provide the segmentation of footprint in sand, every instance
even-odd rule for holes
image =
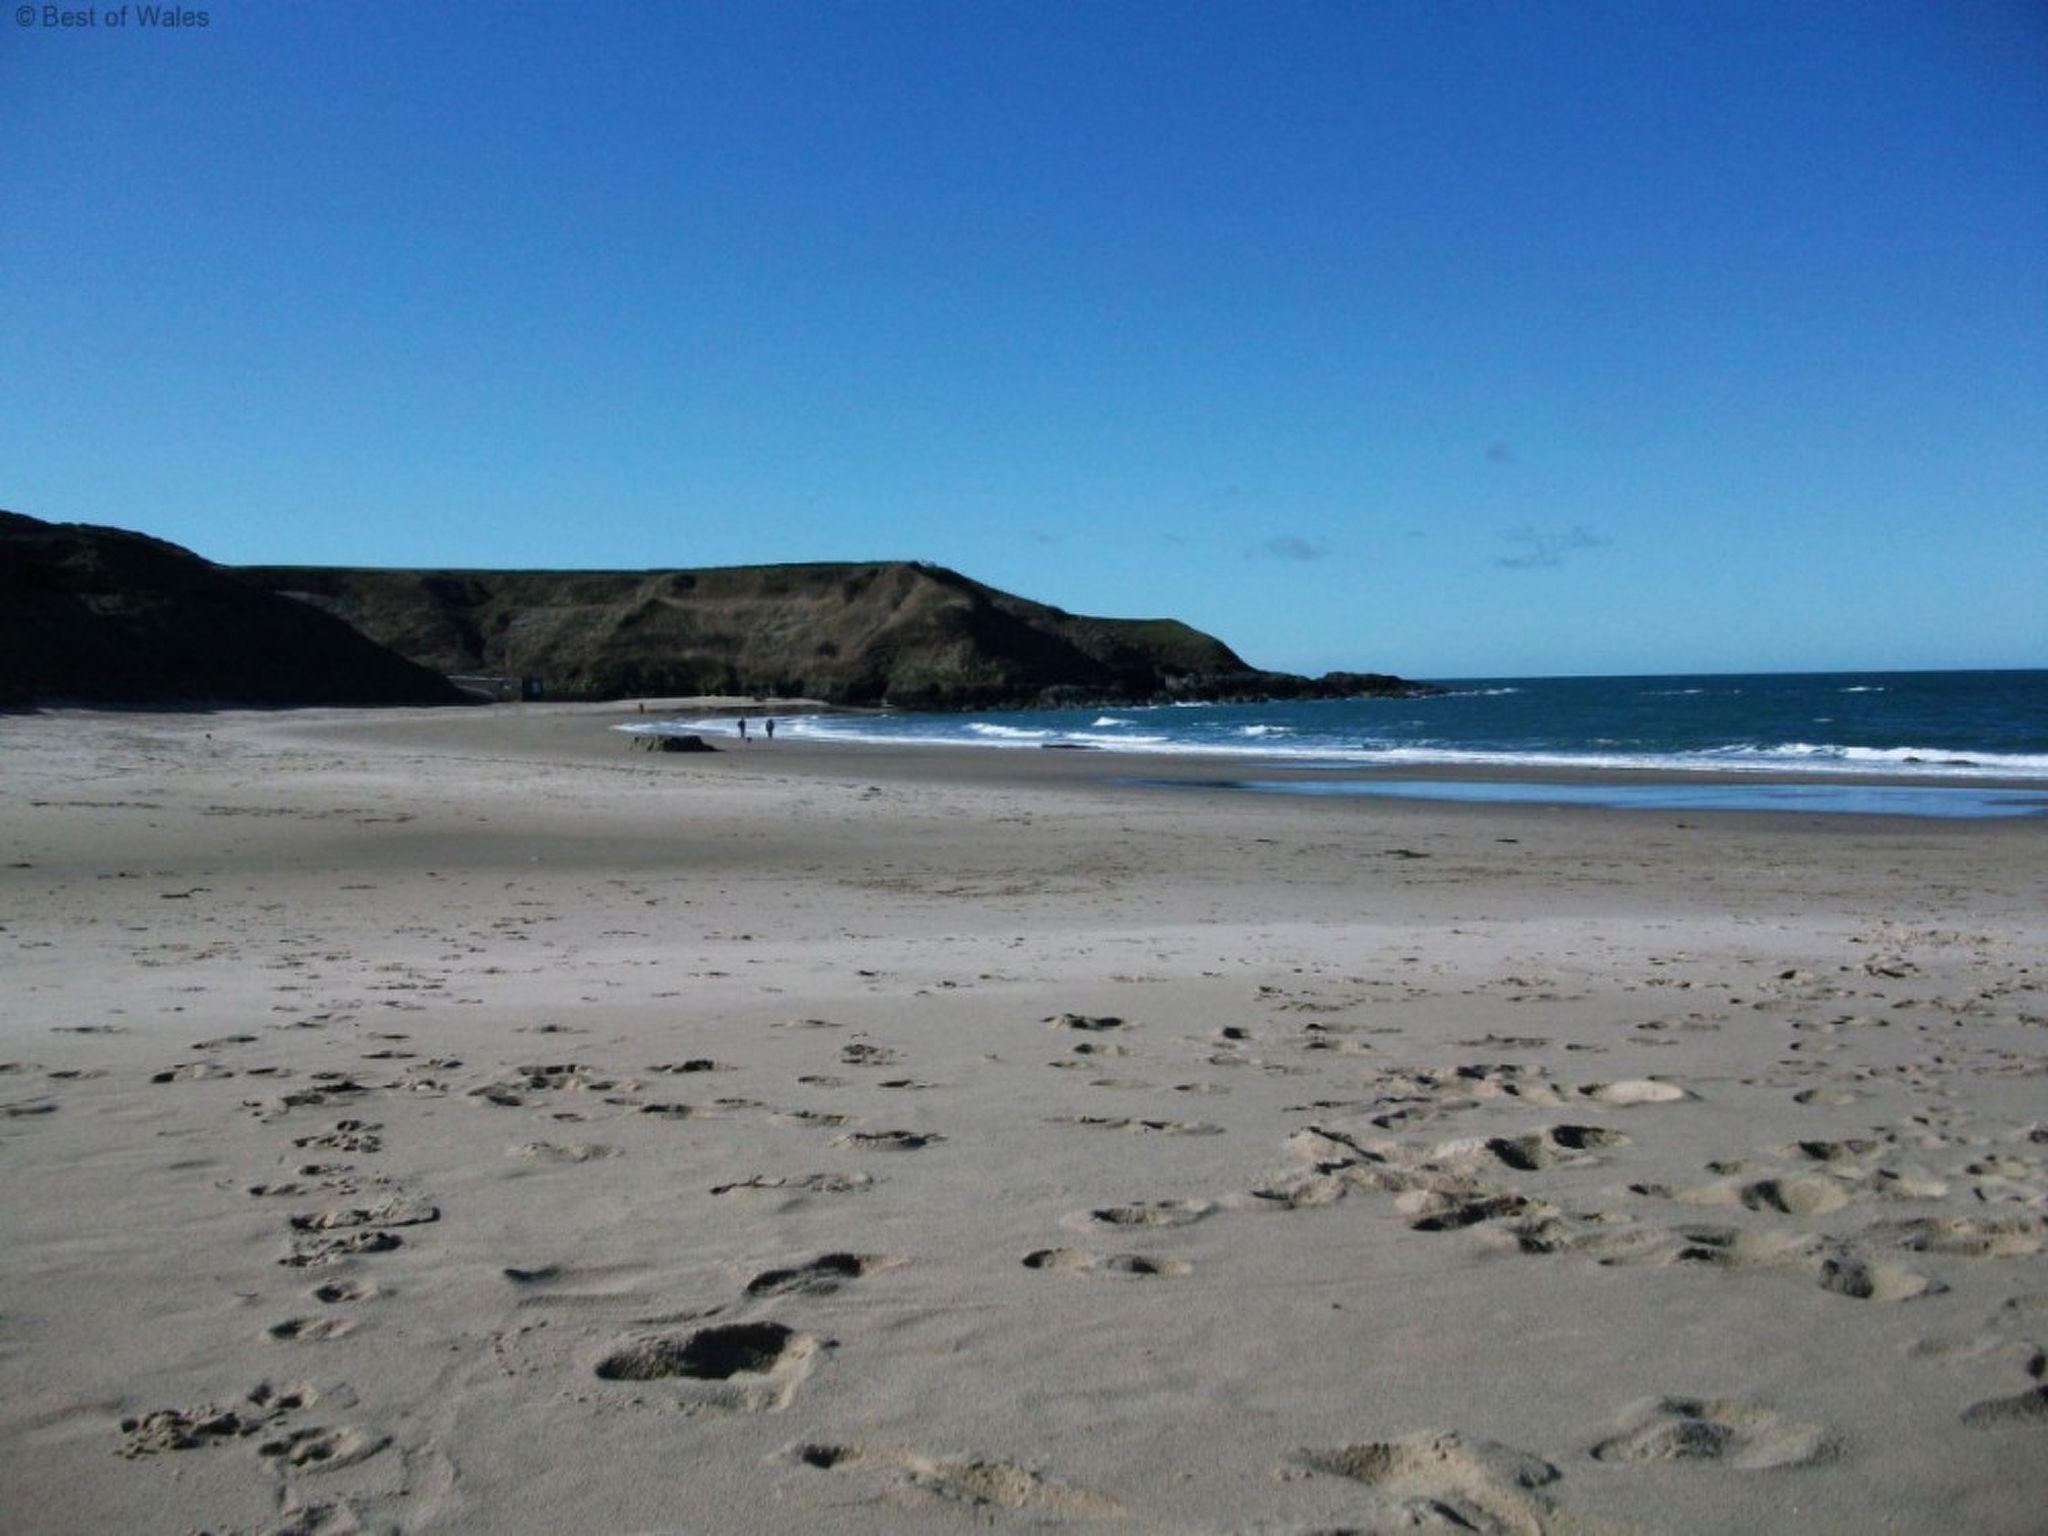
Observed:
[[[1349,1165],[1318,1165],[1308,1169],[1291,1171],[1276,1175],[1249,1192],[1250,1198],[1265,1206],[1292,1211],[1328,1205],[1344,1198],[1352,1186],[1347,1176],[1352,1171]]]
[[[301,1472],[341,1469],[366,1461],[390,1444],[389,1436],[377,1436],[352,1426],[312,1426],[291,1431],[259,1445],[258,1454]]]
[[[1069,1248],[1050,1248],[1035,1251],[1025,1256],[1021,1263],[1030,1269],[1070,1274],[1105,1274],[1138,1278],[1183,1276],[1191,1272],[1191,1266],[1185,1262],[1136,1254],[1099,1255],[1085,1250]]]
[[[1800,1105],[1838,1108],[1856,1104],[1863,1096],[1854,1090],[1838,1088],[1816,1088],[1802,1089],[1792,1095],[1793,1101]]]
[[[634,1112],[642,1115],[671,1120],[680,1120],[690,1118],[698,1113],[694,1106],[685,1103],[673,1102],[653,1102],[633,1106]]]
[[[290,1225],[295,1231],[314,1232],[366,1227],[384,1228],[436,1223],[440,1218],[439,1207],[421,1202],[393,1198],[369,1207],[347,1207],[290,1217]]]
[[[1196,1199],[1128,1203],[1097,1208],[1088,1212],[1085,1219],[1092,1223],[1117,1227],[1177,1227],[1189,1225],[1210,1215],[1216,1208],[1213,1202]]]
[[[1762,1179],[1742,1186],[1737,1193],[1740,1203],[1748,1209],[1800,1216],[1820,1215],[1837,1210],[1848,1203],[1851,1194],[1839,1184],[1826,1178],[1803,1177],[1775,1178]]]
[[[1671,1229],[1627,1227],[1617,1231],[1591,1234],[1580,1247],[1604,1267],[1641,1265],[1655,1267],[1684,1263],[1700,1263],[1731,1270],[1797,1263],[1813,1255],[1818,1240],[1805,1236],[1780,1233],[1746,1233],[1734,1227],[1696,1225]]]
[[[792,1193],[844,1194],[868,1190],[875,1182],[874,1176],[864,1173],[830,1173],[820,1172],[794,1175],[754,1175],[746,1179],[712,1186],[708,1192],[714,1196],[750,1191],[786,1191]]]
[[[604,1144],[575,1142],[561,1143],[539,1141],[520,1144],[509,1149],[508,1155],[545,1163],[578,1164],[609,1158],[617,1155],[617,1148]]]
[[[788,1448],[786,1453],[789,1458],[804,1466],[825,1470],[856,1465],[868,1459],[864,1453],[855,1447],[823,1443],[801,1443]]]
[[[2039,1384],[2048,1372],[2048,1354],[2031,1342],[2004,1333],[1982,1332],[1973,1334],[1938,1334],[1922,1337],[1912,1342],[1905,1351],[1910,1358],[1949,1364],[1988,1365],[2000,1368],[2014,1368]]]
[[[223,1409],[211,1404],[194,1408],[161,1409],[120,1420],[120,1429],[124,1439],[118,1453],[132,1459],[166,1452],[222,1445],[261,1429],[261,1420],[252,1421],[240,1409]]]
[[[1867,1232],[1875,1240],[1891,1242],[1916,1252],[1959,1255],[1966,1257],[2026,1257],[2040,1252],[2048,1235],[2048,1222],[2041,1217],[2012,1217],[1992,1218],[1962,1217],[1925,1217],[1875,1224]]]
[[[1538,1171],[1556,1166],[1587,1166],[1596,1162],[1595,1150],[1629,1144],[1627,1135],[1595,1126],[1563,1124],[1518,1137],[1472,1137],[1442,1143],[1431,1150],[1424,1161],[1427,1166],[1449,1170],[1472,1170],[1495,1164],[1519,1171]]]
[[[1839,1166],[1853,1166],[1862,1159],[1880,1150],[1881,1144],[1874,1139],[1853,1137],[1833,1140],[1821,1139],[1805,1139],[1793,1143],[1790,1150],[1813,1161]]]
[[[1945,1180],[1916,1170],[1879,1167],[1870,1172],[1870,1189],[1884,1199],[1907,1202],[1943,1199],[1949,1194],[1951,1185]]]
[[[1653,1185],[1631,1186],[1634,1192],[1655,1195],[1662,1194],[1681,1203],[1698,1206],[1739,1206],[1748,1210],[1804,1217],[1830,1213],[1845,1206],[1852,1193],[1835,1180],[1817,1177],[1771,1177],[1745,1183],[1732,1181],[1672,1191]]]
[[[1147,1133],[1202,1136],[1222,1134],[1224,1127],[1204,1122],[1105,1116],[1055,1116],[1048,1119],[1049,1124],[1124,1131],[1136,1134]]]
[[[1129,1048],[1115,1044],[1100,1044],[1081,1042],[1073,1047],[1074,1055],[1069,1058],[1052,1061],[1046,1064],[1053,1069],[1073,1071],[1086,1070],[1101,1070],[1102,1058],[1126,1058],[1135,1054]]]
[[[1133,1048],[1113,1041],[1082,1040],[1074,1043],[1070,1048],[1074,1056],[1083,1057],[1128,1058],[1135,1054]],[[1079,1067],[1089,1064],[1085,1062],[1064,1061],[1051,1064],[1063,1067]]]
[[[1578,1090],[1582,1096],[1616,1107],[1630,1107],[1681,1102],[1695,1097],[1689,1091],[1674,1084],[1650,1079],[1627,1079],[1610,1082],[1587,1084]]]
[[[975,1508],[988,1507],[1053,1515],[1111,1516],[1122,1512],[1114,1501],[1089,1491],[1050,1480],[1039,1473],[1016,1463],[980,1458],[938,1461],[912,1455],[902,1462],[908,1486],[922,1493]]]
[[[1816,1271],[1817,1283],[1825,1290],[1854,1299],[1893,1302],[1944,1293],[1947,1285],[1899,1266],[1843,1253],[1822,1258]]]
[[[381,1138],[375,1134],[382,1127],[375,1123],[351,1119],[339,1121],[330,1131],[294,1139],[292,1144],[300,1149],[319,1148],[359,1154],[375,1153],[381,1149]]]
[[[1348,1478],[1397,1503],[1397,1517],[1404,1526],[1441,1526],[1513,1536],[1541,1536],[1556,1505],[1541,1491],[1561,1478],[1560,1470],[1540,1458],[1493,1442],[1467,1439],[1455,1433],[1424,1433],[1389,1442],[1375,1442],[1299,1453],[1298,1461],[1312,1471]]]
[[[2030,1427],[2037,1430],[2048,1429],[2048,1386],[2037,1386],[2016,1395],[1980,1401],[1964,1410],[1961,1416],[1963,1424],[1976,1429],[2002,1429],[2020,1427]]]
[[[1078,1031],[1101,1032],[1124,1028],[1125,1020],[1115,1016],[1089,1016],[1067,1012],[1048,1017],[1043,1022],[1056,1029]]]
[[[1595,1125],[1562,1124],[1517,1138],[1491,1138],[1486,1144],[1488,1151],[1501,1163],[1519,1171],[1534,1171],[1558,1165],[1579,1166],[1591,1164],[1598,1150],[1629,1145],[1630,1137]]]
[[[1836,1438],[1819,1425],[1794,1422],[1763,1406],[1739,1401],[1667,1397],[1641,1401],[1624,1410],[1614,1435],[1593,1446],[1589,1454],[1595,1459],[1609,1462],[1708,1461],[1746,1470],[1811,1466],[1835,1458],[1840,1452]]]
[[[166,1084],[174,1082],[215,1080],[231,1078],[236,1075],[234,1071],[216,1063],[202,1061],[185,1064],[153,1073],[148,1080],[153,1084]]]
[[[279,1418],[316,1402],[319,1394],[307,1384],[278,1388],[265,1381],[249,1392],[234,1408],[222,1408],[211,1404],[194,1408],[171,1408],[123,1418],[118,1425],[124,1438],[118,1453],[131,1459],[165,1452],[220,1446],[262,1431]]]
[[[294,1317],[273,1325],[266,1330],[268,1337],[279,1341],[318,1342],[344,1337],[355,1330],[356,1324],[350,1320],[338,1318],[311,1319]]]
[[[1410,1191],[1396,1198],[1396,1209],[1409,1218],[1411,1230],[1427,1232],[1453,1231],[1495,1220],[1531,1220],[1557,1216],[1557,1207],[1511,1192],[1489,1192],[1425,1188]]]
[[[936,1458],[909,1452],[873,1450],[831,1443],[803,1443],[789,1448],[785,1455],[799,1466],[821,1470],[882,1472],[896,1479],[901,1490],[978,1509],[997,1509],[1066,1517],[1113,1516],[1123,1513],[1119,1505],[1104,1496],[1057,1481],[1020,1464],[984,1457]]]
[[[616,1382],[677,1381],[683,1385],[685,1403],[771,1412],[787,1408],[797,1386],[811,1373],[821,1346],[818,1339],[772,1321],[716,1325],[689,1333],[647,1336],[616,1344],[593,1368],[598,1379]]]
[[[1839,1242],[1815,1236],[1775,1232],[1750,1232],[1724,1227],[1695,1227],[1662,1231],[1638,1229],[1588,1235],[1573,1245],[1605,1266],[1700,1264],[1732,1271],[1773,1270],[1809,1274],[1823,1290],[1853,1299],[1893,1302],[1940,1294],[1947,1289],[1941,1282],[1896,1265],[1867,1259]]]
[[[897,1052],[886,1047],[862,1043],[850,1043],[840,1049],[839,1060],[844,1064],[856,1066],[876,1067],[896,1064],[901,1059]]]
[[[382,1288],[373,1281],[348,1279],[329,1282],[314,1288],[310,1294],[317,1301],[326,1305],[346,1304],[372,1299],[383,1294]]]
[[[470,1090],[468,1097],[503,1107],[518,1107],[527,1103],[529,1095],[573,1091],[607,1091],[617,1086],[611,1076],[586,1063],[557,1063],[525,1064],[513,1068],[508,1078]]]
[[[505,1267],[500,1274],[520,1292],[520,1307],[571,1306],[600,1307],[644,1302],[648,1295],[642,1284],[647,1278],[647,1270],[632,1264],[582,1265],[549,1264],[532,1267]]]
[[[833,1128],[853,1123],[853,1117],[844,1114],[803,1109],[775,1111],[774,1119],[781,1123],[818,1128]]]
[[[339,1236],[295,1240],[288,1254],[277,1261],[282,1265],[295,1268],[318,1267],[341,1262],[352,1257],[390,1251],[402,1247],[402,1240],[394,1233],[380,1229],[362,1229]]]
[[[902,1130],[871,1132],[852,1132],[834,1139],[833,1145],[854,1150],[881,1151],[903,1151],[916,1150],[943,1141],[944,1137],[936,1133],[920,1133]]]
[[[822,1255],[801,1266],[764,1271],[753,1278],[745,1288],[749,1298],[796,1293],[811,1295],[826,1295],[837,1291],[847,1283],[904,1264],[904,1260],[887,1256],[836,1252]]]

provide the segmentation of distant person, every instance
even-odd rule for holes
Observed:
[[[737,720],[737,729],[739,738],[745,743],[748,739],[748,726],[746,718],[742,717]]]
[[[773,717],[769,717],[765,722],[765,731],[767,739],[772,742],[775,735],[775,727],[776,723]]]

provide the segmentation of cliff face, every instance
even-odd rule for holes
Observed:
[[[1416,686],[1376,674],[1332,674],[1316,680],[1251,668],[1222,642],[1177,621],[1088,618],[998,591],[943,568],[915,563],[811,564],[631,572],[390,570],[307,567],[220,568],[179,547],[122,529],[52,524],[0,511],[0,702],[298,704],[436,703],[472,698],[447,678],[536,679],[544,697],[600,699],[637,695],[754,694],[933,709],[1173,700],[1253,699],[1410,691]]]
[[[442,677],[385,649],[331,616],[252,587],[182,548],[135,533],[90,525],[54,524],[0,511],[0,702],[170,703],[247,705],[441,703],[461,697]]]
[[[1368,692],[1400,680],[1353,675],[1343,688],[1251,668],[1223,643],[1178,621],[1087,618],[997,591],[940,567],[909,563],[789,565],[639,572],[427,571],[301,567],[242,567],[242,579],[332,613],[396,652],[443,673],[537,678],[551,698],[713,693],[801,696],[843,703],[938,708],[1173,698],[1299,696],[1327,691]]]

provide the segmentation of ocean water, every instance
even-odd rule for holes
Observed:
[[[1704,773],[1879,774],[1948,781],[1999,779],[2048,782],[2048,670],[2021,671],[1730,675],[1592,678],[1503,678],[1446,682],[1440,697],[943,714],[780,716],[777,729],[811,739],[980,745],[994,749],[1062,747],[1202,756],[1249,768],[1261,763],[1294,768],[1470,766],[1490,769],[1679,769]],[[734,735],[730,719],[655,722],[632,729]]]

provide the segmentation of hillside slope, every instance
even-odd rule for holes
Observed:
[[[596,698],[662,694],[731,693],[811,697],[840,703],[942,708],[1111,700],[1247,697],[1400,688],[1399,680],[1354,677],[1340,687],[1251,668],[1222,642],[1177,621],[1087,618],[998,591],[942,567],[900,563],[808,564],[656,571],[429,571],[295,567],[243,567],[243,579],[326,610],[399,653],[443,673],[537,678],[548,698]]]
[[[437,703],[461,698],[443,677],[383,648],[328,614],[256,589],[179,546],[120,529],[49,522],[0,511],[0,702],[251,705]]]

